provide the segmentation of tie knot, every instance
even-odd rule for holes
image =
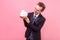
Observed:
[[[36,15],[35,14],[34,19],[36,19]]]

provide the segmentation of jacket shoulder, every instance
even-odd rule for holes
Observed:
[[[46,21],[46,19],[42,14],[41,16],[42,20]]]
[[[28,15],[30,14],[31,15],[35,13],[33,12],[29,12]]]
[[[29,12],[28,15],[29,16],[33,15],[35,13],[33,12]]]

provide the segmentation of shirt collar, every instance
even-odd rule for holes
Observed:
[[[38,14],[36,16],[37,17],[40,15]],[[35,16],[35,12],[34,15]]]

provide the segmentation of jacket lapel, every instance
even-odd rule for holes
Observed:
[[[30,20],[33,25],[34,17],[33,19],[34,13],[32,13],[31,17],[30,15]],[[41,13],[35,20],[36,25],[38,22],[39,20],[40,22],[40,19]]]
[[[35,22],[39,21],[40,19],[41,14],[39,14],[39,15],[35,20]]]

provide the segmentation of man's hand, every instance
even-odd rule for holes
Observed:
[[[24,16],[19,16],[26,21],[27,23],[31,23],[30,22],[29,18]]]
[[[28,17],[26,17],[25,20],[27,23],[30,23],[30,21]]]
[[[20,16],[20,18],[25,19],[27,17],[23,16]]]

